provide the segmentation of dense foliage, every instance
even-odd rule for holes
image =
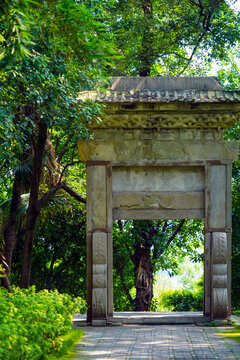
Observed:
[[[5,360],[46,359],[50,358],[50,355],[56,354],[60,351],[63,341],[63,335],[67,333],[71,328],[72,324],[72,316],[77,312],[86,312],[86,302],[80,298],[73,299],[68,295],[60,294],[56,291],[47,292],[46,290],[36,293],[34,287],[27,290],[22,290],[15,288],[11,294],[4,289],[0,287],[0,358]]]
[[[70,166],[75,163],[77,151],[76,140],[89,137],[85,125],[100,113],[100,107],[96,104],[90,103],[80,104],[77,99],[77,95],[80,90],[87,90],[99,83],[105,66],[111,53],[111,44],[106,39],[105,26],[96,20],[92,10],[87,8],[83,2],[75,2],[74,0],[56,1],[45,0],[40,2],[18,1],[4,1],[0,8],[1,31],[0,88],[0,111],[2,120],[0,128],[0,144],[2,149],[1,178],[2,191],[1,196],[2,200],[11,199],[4,210],[6,215],[4,232],[4,253],[10,268],[14,250],[19,243],[22,247],[21,274],[20,285],[27,288],[30,283],[34,239],[37,220],[49,198],[61,189],[69,193],[79,201],[85,203],[84,199],[66,184],[66,176]],[[25,206],[25,219],[19,224],[19,216]]]
[[[106,3],[107,12],[106,21],[118,48],[123,56],[117,61],[115,66],[112,70],[116,75],[165,76],[177,76],[191,73],[198,76],[204,73],[204,64],[210,62],[214,59],[224,58],[228,52],[230,46],[234,46],[239,38],[239,16],[233,13],[224,0],[185,0],[181,1],[175,0],[164,1],[160,0],[116,0]]]

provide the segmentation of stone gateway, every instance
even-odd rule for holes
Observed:
[[[224,91],[215,78],[174,78],[170,77],[148,78],[136,78],[120,77],[113,79],[111,88],[104,93],[86,92],[79,94],[79,102],[90,98],[106,105],[101,123],[94,122],[90,127],[94,135],[94,140],[86,141],[79,141],[79,152],[81,160],[85,162],[87,167],[87,283],[88,291],[87,300],[89,307],[87,321],[97,325],[110,323],[113,316],[112,241],[112,221],[116,219],[205,219],[204,278],[204,315],[213,319],[224,319],[231,314],[231,190],[232,162],[237,159],[239,145],[237,141],[225,141],[222,136],[225,130],[238,120],[240,111],[240,92]]]

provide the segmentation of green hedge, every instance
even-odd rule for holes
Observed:
[[[159,297],[154,297],[151,306],[151,311],[202,311],[203,307],[203,288],[198,288],[194,290],[186,290],[182,289],[178,290],[170,290],[162,292]]]
[[[170,291],[166,292],[162,295],[162,303],[164,307],[169,309],[169,311],[202,311],[203,307],[203,295],[202,291],[193,291],[185,290],[181,289],[181,290]]]
[[[53,354],[57,354],[61,348],[63,341],[63,336],[72,328],[72,316],[78,312],[84,313],[86,310],[86,304],[84,300],[80,298],[73,298],[69,295],[64,294],[60,294],[56,291],[50,291],[44,290],[36,293],[34,286],[27,290],[14,289],[12,293],[8,293],[6,290],[0,287],[0,360],[50,359]]]

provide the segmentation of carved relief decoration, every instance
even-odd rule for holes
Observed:
[[[107,258],[107,234],[102,232],[96,232],[94,233],[93,234],[93,264],[106,264]]]
[[[106,277],[106,275],[102,274],[93,274],[93,288],[106,288],[107,284]]]
[[[101,319],[106,317],[107,305],[107,234],[102,232],[94,232],[92,236],[93,263],[92,272],[93,272],[92,277],[92,314],[93,318]]]
[[[106,288],[107,284],[107,278],[106,273],[107,275],[107,265],[105,264],[96,264],[98,265],[93,265],[93,288]]]
[[[228,311],[228,296],[227,289],[225,288],[213,288],[213,305],[214,303],[213,315],[215,319],[222,319],[226,318]]]
[[[227,249],[227,234],[224,232],[213,232],[212,235],[212,250],[213,248],[212,257],[213,255],[212,262],[213,262],[212,269],[212,314],[213,318],[217,318],[221,319],[226,317],[228,313],[228,294],[227,273],[228,269],[227,264],[227,258],[228,254]]]
[[[105,288],[93,288],[93,301],[92,312],[93,318],[98,319],[96,318],[102,319],[100,318],[105,318],[106,314],[106,309],[107,293],[107,289]]]
[[[216,232],[218,233],[213,233],[213,263],[218,264],[225,264],[227,260],[227,238],[226,233],[222,232]]]
[[[223,275],[227,274],[227,264],[213,264],[213,273],[217,275]]]
[[[215,114],[208,113],[198,114],[173,114],[139,113],[139,114],[128,112],[130,113],[105,115],[103,118],[101,123],[95,123],[91,125],[91,128],[98,128],[105,129],[112,128],[135,129],[151,129],[153,128],[157,130],[162,129],[188,129],[192,128],[207,129],[211,128],[216,129],[222,129],[229,128],[238,118],[236,114],[227,113],[223,114],[219,113]]]
[[[213,287],[216,288],[227,288],[227,275],[213,275]]]

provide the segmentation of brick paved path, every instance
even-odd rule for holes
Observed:
[[[175,359],[183,360],[194,359],[220,359],[224,360],[231,359],[240,359],[240,344],[223,337],[218,334],[215,328],[205,327],[201,327],[193,325],[156,325],[152,326],[128,325],[127,326],[95,327],[84,327],[85,336],[75,348],[77,351],[75,359],[90,359],[94,360],[111,359],[133,359],[137,360],[144,359],[158,360]]]

